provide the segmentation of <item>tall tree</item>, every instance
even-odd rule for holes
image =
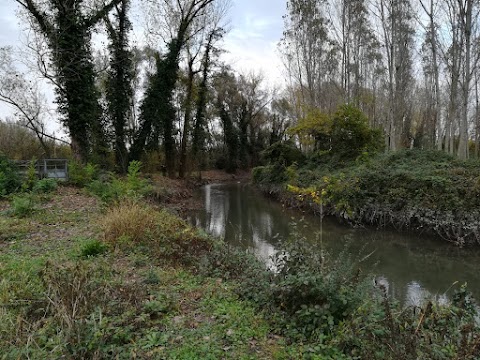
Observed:
[[[132,108],[133,94],[133,90],[132,86],[134,74],[132,53],[128,48],[128,32],[131,26],[128,16],[128,12],[130,4],[130,0],[122,0],[120,4],[115,7],[114,15],[115,19],[115,24],[107,17],[105,19],[110,41],[110,68],[108,72],[107,91],[108,110],[110,118],[113,124],[115,134],[114,147],[117,171],[124,173],[127,171],[128,163],[128,153],[126,145],[126,135],[125,133],[127,121]]]
[[[442,148],[441,123],[440,125],[441,115],[441,99],[439,49],[438,32],[438,25],[436,19],[438,15],[438,7],[436,1],[432,0],[419,0],[420,5],[428,19],[428,23],[424,26],[425,34],[424,45],[422,49],[423,55],[422,59],[424,67],[425,81],[425,87],[427,91],[427,97],[428,101],[427,112],[424,126],[427,140],[425,145],[429,148],[434,148],[435,146],[440,149]],[[422,25],[422,20],[418,22]]]
[[[462,96],[461,112],[459,128],[459,133],[458,156],[462,159],[467,159],[469,156],[469,148],[468,144],[469,138],[469,134],[468,130],[469,126],[469,106],[471,89],[472,77],[473,79],[472,68],[473,63],[472,60],[472,42],[475,35],[473,16],[478,16],[478,1],[470,0],[457,0],[458,4],[458,17],[461,34],[461,38],[463,39],[463,73],[461,86]]]
[[[86,161],[95,155],[98,160],[102,158],[106,150],[106,144],[97,91],[95,87],[95,75],[92,59],[90,42],[92,28],[116,5],[123,0],[111,0],[108,4],[100,6],[86,6],[83,0],[66,0],[62,1],[52,0],[43,1],[33,0],[15,0],[29,15],[35,29],[43,34],[49,47],[51,59],[56,70],[57,96],[58,107],[71,138],[71,144],[73,152],[80,161]]]
[[[198,94],[196,106],[196,113],[192,141],[192,154],[195,161],[202,168],[201,159],[205,149],[207,126],[206,121],[208,96],[209,94],[208,81],[211,68],[213,55],[216,51],[214,46],[215,40],[221,38],[223,35],[223,30],[219,28],[213,30],[208,34],[203,59],[202,58],[201,79],[198,89]]]
[[[335,46],[329,34],[329,21],[326,16],[327,0],[289,0],[287,4],[287,14],[285,18],[285,25],[284,36],[280,43],[280,47],[292,86],[299,88],[299,102],[309,106],[328,106],[328,98],[322,91],[326,83],[331,80],[336,69],[337,60],[335,54]]]
[[[408,104],[411,93],[413,82],[413,76],[412,71],[413,63],[412,59],[414,32],[412,26],[412,10],[410,1],[396,0],[378,0],[377,7],[383,35],[382,39],[387,65],[388,109],[386,127],[385,125],[387,148],[391,150],[396,150],[402,147],[409,147],[412,138],[410,132],[411,120],[411,115],[410,108]]]
[[[178,77],[179,64],[181,51],[188,39],[190,26],[197,17],[204,15],[205,9],[215,0],[165,0],[165,4],[170,12],[175,24],[172,37],[169,41],[166,55],[158,57],[156,71],[151,78],[149,87],[142,105],[141,124],[132,148],[132,158],[140,158],[150,137],[150,147],[158,147],[159,133],[162,131],[167,173],[172,178],[175,172],[176,151],[174,133],[175,110],[172,104],[172,97]]]

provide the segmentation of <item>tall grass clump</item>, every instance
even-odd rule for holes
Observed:
[[[145,206],[141,205],[137,202],[133,201],[125,201],[110,208],[101,220],[101,226],[103,230],[105,241],[114,247],[120,246],[122,242],[127,242],[137,244],[147,242],[155,235],[155,231],[157,227],[157,216],[154,210]]]
[[[83,243],[80,250],[80,256],[84,258],[91,258],[104,254],[108,251],[108,247],[105,243],[100,241],[96,239],[89,239]]]
[[[165,210],[158,211],[148,206],[140,204],[133,200],[126,200],[111,207],[99,222],[103,232],[105,242],[118,249],[127,251],[134,247],[140,248],[145,247],[150,252],[154,253],[158,258],[187,265],[191,265],[198,262],[200,258],[211,251],[213,242],[208,236],[200,234],[181,219]]]

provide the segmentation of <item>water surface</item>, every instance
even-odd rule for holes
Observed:
[[[270,200],[248,185],[242,184],[220,184],[203,187],[201,195],[204,201],[204,208],[189,217],[192,224],[202,228],[212,235],[223,238],[228,244],[252,251],[268,263],[270,256],[281,248],[281,240],[289,237],[293,230],[293,223],[297,224],[298,232],[308,240],[313,251],[325,250],[332,256],[341,256],[345,249],[354,255],[374,253],[361,265],[364,273],[373,273],[372,278],[377,277],[388,283],[389,292],[404,303],[411,304],[419,304],[423,298],[432,296],[443,302],[452,294],[452,289],[466,282],[476,298],[480,298],[480,285],[478,280],[480,272],[480,249],[460,249],[442,240],[423,235],[384,230],[354,228],[340,224],[335,219],[325,218],[321,221],[319,217],[287,209],[277,202]]]

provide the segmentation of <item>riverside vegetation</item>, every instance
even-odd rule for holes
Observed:
[[[293,206],[307,206],[326,215],[333,215],[351,224],[363,224],[430,233],[461,246],[480,244],[480,161],[474,160],[462,161],[440,151],[415,149],[384,153],[382,149],[383,140],[380,134],[368,127],[368,120],[361,112],[351,106],[344,106],[332,117],[315,113],[308,116],[290,130],[291,134],[297,135],[303,145],[309,145],[314,151],[302,152],[291,143],[279,143],[264,152],[266,166],[255,168],[253,174],[253,181],[266,192],[279,198]]]
[[[334,259],[326,253],[312,253],[303,239],[297,235],[288,240],[274,259],[276,272],[270,271],[252,255],[232,248],[190,226],[156,200],[151,194],[169,192],[157,183],[141,178],[139,162],[131,162],[127,177],[120,178],[98,173],[96,166],[72,167],[72,179],[78,186],[58,184],[43,180],[23,179],[23,183],[32,180],[29,186],[24,186],[7,160],[3,159],[0,173],[3,195],[0,205],[0,355],[2,359],[70,358],[75,359],[331,359],[477,359],[480,355],[480,337],[474,301],[463,285],[452,292],[451,303],[441,306],[430,300],[420,308],[405,308],[385,295],[384,289],[372,287],[369,275],[361,273],[362,261],[345,253]]]

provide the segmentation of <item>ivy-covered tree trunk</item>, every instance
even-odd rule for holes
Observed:
[[[195,162],[199,166],[200,170],[205,164],[200,163],[201,156],[205,149],[206,131],[206,122],[205,124],[207,107],[208,87],[208,79],[211,63],[211,54],[215,38],[222,36],[221,29],[216,29],[209,33],[203,60],[202,80],[199,86],[196,110],[196,119],[193,132],[192,145],[192,154]]]
[[[58,71],[59,80],[62,85],[62,89],[57,89],[57,101],[60,113],[64,116],[63,120],[68,130],[73,143],[78,147],[74,153],[77,158],[83,162],[89,161],[94,153],[104,153],[105,141],[100,123],[101,109],[98,100],[99,95],[95,86],[95,77],[89,41],[89,30],[81,24],[82,19],[73,5],[69,9],[66,4],[58,13],[56,23],[58,27],[56,45],[57,49],[54,53],[54,61]]]
[[[183,132],[182,136],[180,156],[179,173],[179,177],[183,179],[185,175],[187,168],[187,145],[190,132],[192,116],[193,96],[195,72],[193,68],[194,58],[191,58],[188,63],[188,71],[187,84],[185,105],[184,124]]]
[[[156,72],[152,77],[143,103],[141,107],[141,125],[132,147],[131,156],[132,159],[139,159],[144,151],[146,145],[149,150],[158,149],[159,144],[156,134],[161,129],[163,133],[163,142],[165,153],[167,173],[169,177],[173,177],[175,172],[175,162],[176,152],[174,134],[174,128],[175,110],[172,104],[172,98],[178,76],[178,67],[179,57],[183,42],[184,33],[179,33],[179,38],[173,40],[169,45],[169,50],[165,58],[158,58]]]
[[[128,165],[128,153],[126,145],[125,134],[127,119],[131,110],[131,106],[133,94],[132,84],[133,78],[133,66],[132,55],[128,48],[128,32],[131,27],[127,14],[130,3],[130,0],[122,0],[120,8],[116,8],[116,18],[117,22],[116,29],[107,17],[105,20],[110,40],[110,68],[108,76],[107,89],[107,96],[109,116],[113,124],[115,135],[115,140],[114,144],[116,167],[117,171],[121,173],[126,173]]]
[[[107,147],[102,119],[102,112],[98,100],[99,96],[95,86],[95,75],[90,46],[91,30],[115,5],[119,4],[122,0],[113,0],[103,6],[88,13],[85,6],[82,6],[83,0],[66,0],[62,1],[48,0],[45,4],[31,0],[16,0],[27,12],[33,19],[39,30],[44,36],[51,51],[50,55],[56,71],[57,92],[57,100],[59,111],[63,116],[63,121],[67,128],[72,141],[72,150],[76,158],[83,162],[90,160],[104,160]]]
[[[224,129],[224,143],[227,150],[227,158],[226,171],[230,173],[235,173],[238,167],[237,159],[238,157],[238,135],[232,120],[231,115],[227,110],[223,104],[219,101],[218,107],[219,113],[220,118]]]
[[[176,147],[174,135],[175,131],[175,110],[172,103],[172,99],[178,77],[179,63],[180,52],[188,39],[188,33],[190,26],[195,19],[202,15],[202,11],[215,0],[177,0],[174,6],[178,11],[178,27],[176,30],[176,36],[170,41],[167,53],[165,57],[157,60],[157,68],[156,72],[151,79],[149,88],[141,108],[141,125],[133,145],[131,154],[133,158],[139,158],[144,151],[147,139],[156,140],[159,128],[163,129],[163,143],[165,154],[166,169],[169,177],[174,177],[175,173]],[[156,148],[158,144],[153,143]]]
[[[249,148],[250,146],[248,132],[250,116],[248,109],[248,105],[246,101],[244,101],[241,106],[238,122],[239,124],[239,158],[242,168],[248,168],[250,160],[249,157]]]

